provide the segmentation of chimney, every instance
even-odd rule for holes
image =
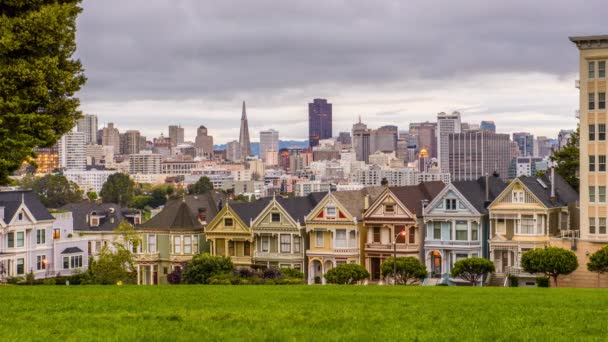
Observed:
[[[551,180],[550,178],[551,186],[551,193],[550,197],[551,203],[555,205],[556,204],[556,200],[555,183],[555,168],[553,167],[551,167]]]
[[[368,210],[369,208],[370,202],[369,204],[370,200],[370,196],[366,194],[364,198],[364,210]]]

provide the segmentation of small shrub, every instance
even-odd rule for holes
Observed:
[[[293,268],[280,268],[281,272],[285,277],[290,278],[296,278],[303,279],[304,277],[304,273],[301,271],[297,269]]]
[[[316,276],[314,279],[314,283],[316,284],[320,284],[322,283],[321,278],[320,276]]]
[[[255,276],[256,274],[255,270],[254,270],[250,268],[240,268],[234,271],[235,276],[243,278],[251,278]]]
[[[171,273],[167,275],[167,280],[169,284],[174,284],[172,285],[179,284],[182,282],[182,271],[180,267],[176,267]]]
[[[484,274],[496,271],[495,270],[495,267],[492,261],[484,258],[473,257],[460,260],[455,263],[451,271],[451,276],[455,278],[460,278],[467,281],[471,283],[472,286],[476,286],[480,283],[482,278]]]
[[[541,287],[548,288],[550,283],[550,278],[548,277],[539,277],[537,278],[536,279],[536,283],[538,287]]]
[[[15,276],[7,279],[7,282],[8,284],[17,285],[25,283],[25,278],[20,276]]]
[[[229,257],[221,256],[212,256],[208,254],[201,254],[193,257],[192,261],[187,263],[183,276],[184,282],[188,284],[205,284],[209,283],[209,279],[215,276],[226,274],[232,275],[233,267],[233,263]]]
[[[326,273],[325,277],[328,282],[334,284],[354,284],[359,281],[369,277],[369,273],[363,266],[356,264],[342,264],[331,269]]]
[[[34,271],[30,271],[30,272],[26,274],[25,283],[28,285],[34,285],[35,281],[35,276],[33,272]]]
[[[394,277],[396,284],[411,285],[422,282],[427,276],[426,266],[420,262],[421,261],[414,257],[398,257],[396,260],[396,277],[393,273],[395,265],[394,264],[394,259],[390,257],[382,263],[381,267],[382,275]]]
[[[276,279],[282,277],[282,274],[280,270],[275,268],[267,268],[263,270],[263,278],[266,279]]]
[[[43,285],[56,285],[56,279],[54,278],[46,278],[48,279],[43,279],[42,284]]]
[[[283,279],[278,279],[274,281],[275,284],[280,285],[300,285],[304,284],[304,279],[298,278],[281,278]]]
[[[510,287],[518,287],[519,285],[519,281],[518,277],[517,277],[513,275],[509,275],[508,278],[509,283]]]

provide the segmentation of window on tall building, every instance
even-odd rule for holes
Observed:
[[[468,240],[468,226],[466,221],[457,221],[456,224],[456,240]]]
[[[589,186],[589,202],[593,203],[594,201],[595,203],[595,186]]]
[[[521,225],[520,232],[522,234],[534,234],[535,232],[535,227],[534,216],[532,215],[521,215],[521,219],[520,224]]]
[[[606,171],[606,155],[599,155],[598,158],[598,170],[599,172],[603,172]]]
[[[606,68],[606,62],[604,61],[599,61],[598,64],[598,77],[601,78],[605,78]]]
[[[46,242],[46,229],[37,229],[36,232],[37,233],[36,238],[37,244],[45,244]]]
[[[589,217],[589,233],[591,234],[595,234],[596,232],[596,222],[595,217]]]
[[[598,140],[603,141],[607,140],[606,139],[606,125],[604,124],[598,124]]]
[[[44,255],[38,255],[36,261],[36,266],[37,270],[42,270],[46,269],[46,256]]]
[[[605,109],[606,107],[606,94],[605,92],[601,92],[599,93],[598,94],[598,109]]]
[[[605,217],[601,217],[600,219],[599,217],[599,222],[598,226],[599,234],[606,234],[606,219]]]
[[[590,155],[589,158],[589,170],[590,172],[594,172],[595,170],[595,156]]]
[[[433,225],[433,239],[436,240],[441,240],[441,222],[434,222]]]
[[[479,239],[479,226],[477,222],[472,222],[471,225],[471,240],[474,241],[478,241]]]
[[[17,232],[17,236],[16,247],[24,247],[24,245],[25,237],[24,239],[25,233],[23,232]]]
[[[300,253],[301,249],[301,238],[298,236],[294,236],[294,253]]]
[[[595,139],[595,126],[594,124],[590,124],[589,127],[589,141],[594,141]]]
[[[381,241],[381,228],[379,227],[374,227],[373,230],[373,242],[376,243],[380,243]]]
[[[285,234],[281,234],[280,237],[280,248],[281,253],[291,253],[291,235]]]
[[[595,93],[589,93],[588,96],[588,109],[591,110],[595,110]]]
[[[598,198],[600,203],[605,203],[606,201],[606,186],[598,186]]]
[[[588,78],[590,79],[594,79],[595,77],[595,61],[591,61],[589,62],[588,63]]]

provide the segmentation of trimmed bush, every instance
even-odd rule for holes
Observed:
[[[328,282],[334,284],[354,284],[360,281],[369,277],[369,273],[363,266],[356,264],[342,264],[331,269],[326,273],[325,277]]]
[[[420,262],[416,257],[398,257],[396,268],[397,273],[395,279],[396,284],[411,285],[424,280],[427,276],[426,266]],[[394,266],[393,258],[391,257],[381,264],[382,276],[393,276]]]
[[[536,249],[525,252],[522,256],[521,261],[521,265],[526,272],[533,273],[543,273],[547,276],[553,278],[555,286],[556,288],[558,285],[558,276],[570,274],[578,268],[578,261],[575,253],[570,250],[557,247],[547,247],[542,249]]]
[[[233,271],[233,265],[231,260],[229,257],[221,256],[212,256],[208,254],[201,254],[193,257],[192,261],[188,262],[185,270],[183,274],[183,281],[188,284],[207,284],[210,278],[218,275],[229,274]]]
[[[304,277],[304,273],[301,271],[294,268],[280,268],[281,272],[285,277],[290,278],[294,278],[303,279]]]

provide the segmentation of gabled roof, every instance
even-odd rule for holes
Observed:
[[[250,225],[252,220],[256,218],[267,206],[272,200],[272,197],[266,197],[258,199],[252,202],[234,202],[228,204],[232,210],[236,213],[243,222],[248,226]]]
[[[198,217],[199,210],[206,209],[206,221],[210,222],[219,211],[218,207],[218,203],[224,199],[223,196],[213,191],[203,194],[186,196],[182,199],[175,199],[167,202],[164,208],[155,216],[143,224],[137,227],[137,229],[198,229],[203,227]]]
[[[357,220],[361,220],[363,216],[365,208],[365,197],[369,195],[369,204],[371,205],[382,194],[386,187],[378,186],[373,187],[367,187],[361,190],[345,191],[332,192],[333,197]]]
[[[30,190],[19,190],[17,191],[0,191],[0,207],[4,207],[4,222],[10,222],[17,212],[22,202],[22,201],[32,214],[37,221],[42,220],[53,220],[53,217],[41,202],[36,194]]]
[[[534,177],[522,176],[517,179],[528,189],[548,208],[562,207],[579,200],[579,195],[561,176],[556,173],[554,174],[556,201],[554,205],[551,200],[551,186],[552,186],[550,177],[546,175],[539,177]],[[545,187],[541,182],[544,183]]]
[[[431,182],[424,182],[417,185],[409,186],[389,187],[390,191],[413,213],[420,218],[423,214],[422,202],[426,201],[430,202],[442,191],[445,185],[442,181],[433,181]]]
[[[294,220],[304,223],[306,215],[325,197],[326,193],[316,192],[303,197],[297,197],[287,198],[277,197],[276,200]],[[230,203],[229,205],[244,223],[248,225],[259,216],[272,201],[273,197],[265,197],[252,202],[240,202]]]
[[[97,203],[83,202],[79,203],[73,203],[67,204],[59,209],[72,212],[74,231],[87,231],[110,232],[115,230],[123,220],[127,219],[125,215],[137,213],[135,211],[113,203]],[[90,226],[90,215],[94,212],[100,217],[98,226]]]
[[[486,177],[481,177],[475,181],[455,181],[451,184],[465,197],[468,202],[472,204],[479,213],[484,214],[488,213],[485,203],[486,201]],[[492,176],[488,178],[488,188],[489,186],[488,199],[491,202],[502,193],[502,192],[508,185],[498,177]]]

